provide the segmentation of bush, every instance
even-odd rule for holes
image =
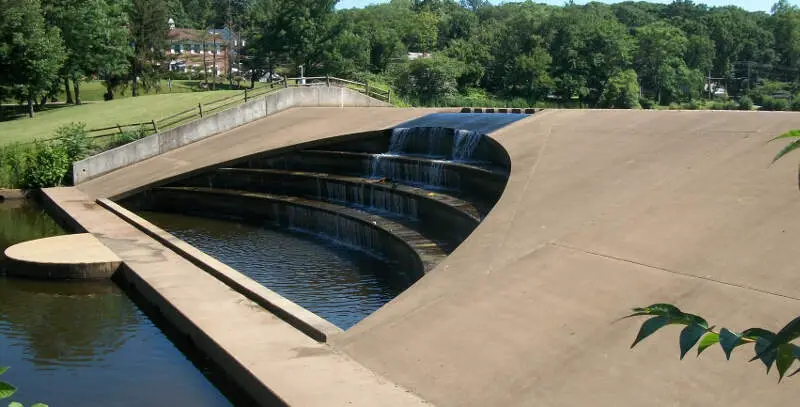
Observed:
[[[800,99],[795,98],[792,102],[790,108],[793,111],[800,111]]]
[[[779,99],[767,96],[763,97],[763,101],[761,106],[761,110],[772,111],[782,111],[787,110],[788,106],[788,101],[784,99]]]
[[[684,108],[688,110],[699,110],[703,108],[704,107],[702,103],[701,103],[696,100],[692,100],[686,104],[685,103]]]
[[[137,129],[132,131],[126,131],[119,134],[115,136],[109,144],[108,148],[113,148],[127,144],[145,137],[150,134],[150,129],[149,129],[143,125]]]
[[[739,110],[746,110],[748,111],[753,109],[754,104],[751,98],[747,96],[744,96],[740,98],[738,106]]]
[[[651,99],[646,97],[642,97],[639,101],[640,105],[643,109],[653,109],[655,105],[655,101]]]
[[[19,187],[25,189],[43,188],[62,185],[71,167],[71,162],[67,153],[66,149],[63,145],[47,142],[35,142],[30,150],[26,153],[18,158]]]
[[[60,127],[56,130],[56,136],[71,162],[80,160],[90,155],[93,148],[93,140],[89,138],[88,132],[86,128],[86,124],[81,122],[77,123],[74,122]]]

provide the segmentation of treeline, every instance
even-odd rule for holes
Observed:
[[[461,104],[502,99],[528,105],[545,102],[573,105],[622,108],[692,102],[715,95],[735,99],[781,109],[798,90],[800,62],[800,11],[785,0],[775,3],[771,13],[749,12],[735,6],[711,7],[685,0],[664,4],[641,2],[554,6],[529,2],[492,5],[482,0],[397,0],[360,9],[335,10],[335,0],[0,0],[0,100],[26,101],[31,109],[64,90],[69,102],[80,103],[80,81],[90,77],[105,80],[108,100],[119,87],[131,87],[133,95],[155,87],[168,75],[163,55],[170,16],[178,26],[204,29],[228,26],[248,40],[240,58],[252,81],[272,72],[295,76],[302,64],[307,75],[333,75],[391,86],[412,104]],[[788,98],[786,102],[773,100],[775,96]]]
[[[634,107],[640,103],[665,105],[691,101],[708,95],[707,82],[724,87],[729,95],[740,96],[748,92],[760,104],[776,91],[795,93],[800,65],[800,11],[785,0],[775,3],[771,13],[746,11],[738,7],[710,7],[684,0],[666,4],[624,2],[611,5],[596,2],[585,5],[550,6],[528,2],[493,6],[482,0],[467,0],[459,3],[445,0],[411,1],[396,0],[391,3],[333,13],[330,23],[330,44],[323,55],[312,56],[316,71],[356,77],[366,72],[383,76],[415,102],[430,103],[484,92],[504,99],[519,98],[532,102],[547,100],[598,107]],[[433,53],[431,58],[403,61],[406,51]]]

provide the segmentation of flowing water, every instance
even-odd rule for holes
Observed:
[[[212,374],[208,369],[198,370],[132,301],[113,282],[48,282],[0,277],[0,366],[12,367],[1,378],[20,389],[11,399],[27,405],[40,401],[53,407],[86,405],[99,406],[225,406],[233,404],[205,377]],[[64,233],[53,220],[33,205],[20,201],[10,201],[0,204],[0,253],[13,243]],[[0,269],[7,267],[0,254]]]
[[[405,275],[398,266],[350,247],[335,243],[329,239],[295,231],[269,227],[259,227],[232,221],[226,221],[164,213],[144,212],[139,214],[179,238],[187,242],[289,299],[344,329],[350,327],[395,297],[414,282],[414,277]],[[350,241],[360,234],[356,230],[341,229],[339,235]],[[297,222],[314,217],[299,213],[295,216]],[[345,223],[339,227],[348,228]]]

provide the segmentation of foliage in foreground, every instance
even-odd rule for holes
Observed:
[[[679,341],[681,360],[696,344],[698,357],[703,351],[718,343],[729,361],[734,349],[743,345],[754,344],[754,356],[749,361],[760,360],[766,367],[768,374],[774,364],[777,368],[780,382],[795,361],[800,359],[800,347],[791,342],[800,337],[800,317],[794,319],[776,333],[762,328],[750,328],[740,332],[733,331],[726,328],[715,330],[715,326],[710,326],[705,319],[697,315],[685,313],[675,306],[670,304],[654,304],[647,307],[633,309],[633,313],[625,318],[640,316],[649,316],[653,317],[643,323],[631,347],[635,347],[640,342],[662,328],[669,325],[683,325],[684,327],[680,334]],[[792,376],[800,372],[799,368],[788,376]]]
[[[0,400],[6,399],[10,397],[16,393],[17,389],[9,383],[0,380]],[[21,403],[12,401],[8,406],[11,407],[24,407]],[[46,404],[40,403],[35,403],[30,407],[48,407]],[[10,368],[6,367],[0,367],[0,376]]]
[[[28,145],[18,144],[0,148],[0,187],[31,189],[57,186],[69,183],[69,175],[72,162],[80,160],[91,154],[94,148],[92,141],[89,137],[85,123],[73,123],[60,127],[56,132],[56,139],[48,141],[37,141]]]

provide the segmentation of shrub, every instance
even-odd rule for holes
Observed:
[[[132,131],[126,131],[119,134],[115,136],[109,144],[108,148],[113,148],[127,144],[145,137],[149,135],[150,131],[148,128],[143,125],[137,129]]]
[[[685,109],[690,110],[699,110],[703,108],[702,104],[696,100],[691,100],[691,101],[687,103],[684,105]]]
[[[56,131],[56,136],[71,162],[80,160],[88,156],[91,152],[93,148],[93,142],[90,138],[85,123],[80,122],[76,123],[75,122],[59,127]]]
[[[796,98],[792,101],[790,108],[793,111],[800,111],[800,99]]]
[[[754,104],[751,98],[747,96],[744,96],[740,98],[738,106],[739,110],[748,110],[746,111],[752,110]]]
[[[31,150],[24,159],[23,168],[21,175],[20,187],[24,189],[44,188],[61,185],[64,181],[71,167],[71,162],[64,146],[46,142],[35,142]]]
[[[761,106],[761,110],[772,111],[780,111],[787,110],[788,106],[787,100],[783,99],[779,99],[771,97],[767,96],[763,97],[763,101]]]
[[[655,101],[651,99],[646,97],[642,97],[639,101],[640,104],[643,109],[653,109],[655,105]]]

